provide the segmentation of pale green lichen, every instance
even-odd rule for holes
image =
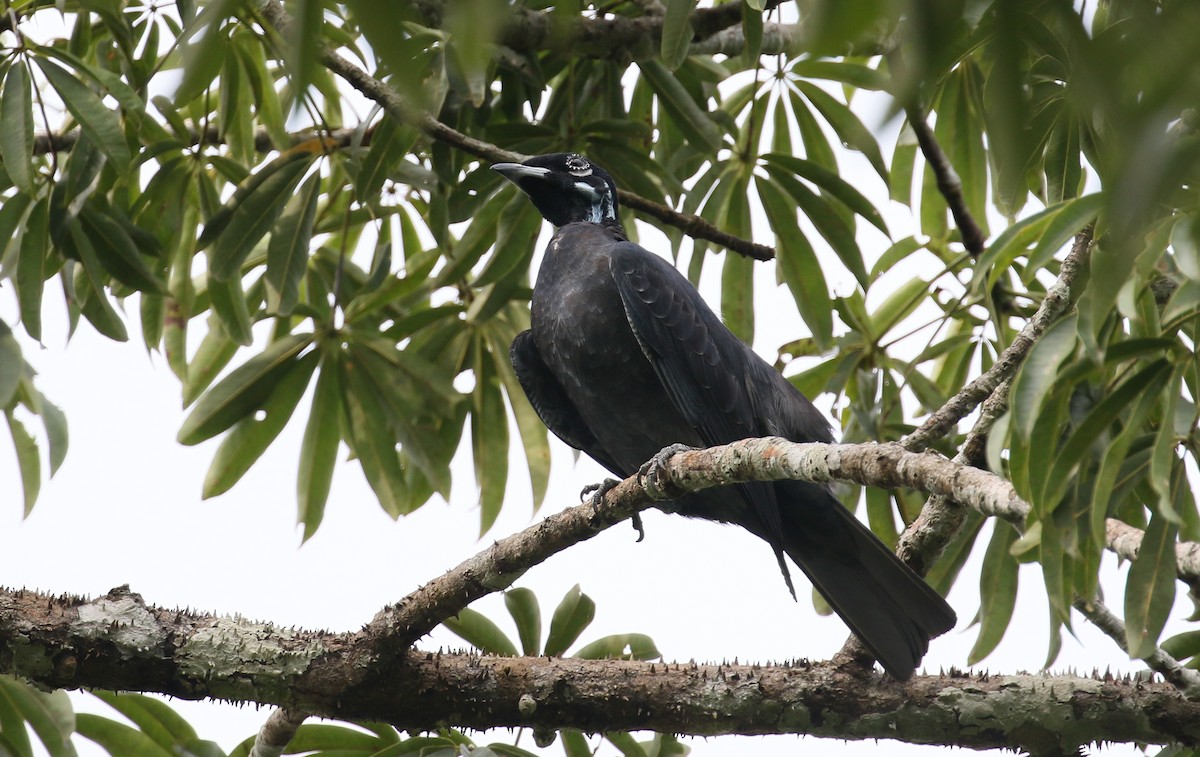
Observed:
[[[134,595],[133,596],[102,597],[78,607],[78,618],[72,625],[72,630],[81,637],[91,639],[103,639],[116,645],[125,657],[131,657],[152,647],[161,640],[161,630],[155,617]]]
[[[243,679],[261,677],[269,679],[287,679],[304,673],[311,662],[326,651],[325,646],[317,641],[303,641],[298,633],[267,624],[246,622],[225,617],[213,619],[210,625],[198,629],[190,635],[177,654],[181,675],[206,680],[221,679],[235,677]]]

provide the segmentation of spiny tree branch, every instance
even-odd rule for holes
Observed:
[[[187,699],[213,698],[299,709],[338,719],[384,721],[404,730],[431,730],[446,725],[448,712],[457,726],[476,729],[501,727],[578,728],[591,731],[644,729],[701,735],[791,733],[851,739],[882,738],[974,748],[1004,747],[1039,754],[1066,754],[1095,741],[1200,744],[1200,706],[1167,684],[1152,681],[1078,676],[959,674],[920,676],[903,685],[864,669],[801,661],[779,665],[710,665],[406,652],[400,665],[365,692],[338,686],[371,660],[353,655],[347,634],[291,630],[245,620],[149,606],[125,587],[93,600],[0,589],[0,669],[56,689],[86,687],[163,693]],[[321,660],[339,660],[338,677],[313,674]]]

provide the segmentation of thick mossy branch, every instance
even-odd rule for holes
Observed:
[[[251,621],[148,606],[126,588],[93,600],[0,589],[0,673],[14,673],[38,684],[58,688],[88,687],[162,693],[189,699],[209,698],[272,705],[339,719],[385,721],[401,729],[427,730],[451,724],[472,729],[524,726],[546,729],[573,727],[587,731],[643,729],[697,735],[789,733],[853,739],[884,738],[976,748],[1008,747],[1038,754],[1067,753],[1095,741],[1200,744],[1200,706],[1165,683],[1107,677],[1031,675],[1002,676],[949,674],[918,676],[905,685],[855,667],[803,661],[776,665],[710,665],[545,658],[509,658],[410,651],[367,690],[349,684],[371,660],[353,655],[351,634],[290,630]]]

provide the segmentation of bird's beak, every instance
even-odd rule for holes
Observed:
[[[519,184],[522,179],[539,179],[544,177],[551,172],[548,168],[529,166],[518,163],[498,163],[491,166],[492,170],[496,171],[510,181]]]

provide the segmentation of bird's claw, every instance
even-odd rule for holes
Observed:
[[[598,497],[602,501],[604,496],[610,491],[616,487],[620,482],[615,479],[609,478],[601,482],[587,485],[583,488],[580,495],[581,501],[587,501],[589,496]],[[643,523],[639,513],[634,513],[631,517],[631,524],[638,534],[637,542],[643,541],[645,535]]]
[[[608,478],[600,482],[587,485],[581,490],[580,497],[581,502],[587,501],[591,497],[598,497],[601,501],[605,495],[617,486],[621,482],[612,478]]]
[[[656,499],[673,499],[685,493],[681,491],[676,491],[676,487],[670,483],[668,477],[662,475],[667,462],[675,454],[694,450],[695,448],[679,443],[675,443],[663,448],[639,468],[638,479],[644,488]]]

